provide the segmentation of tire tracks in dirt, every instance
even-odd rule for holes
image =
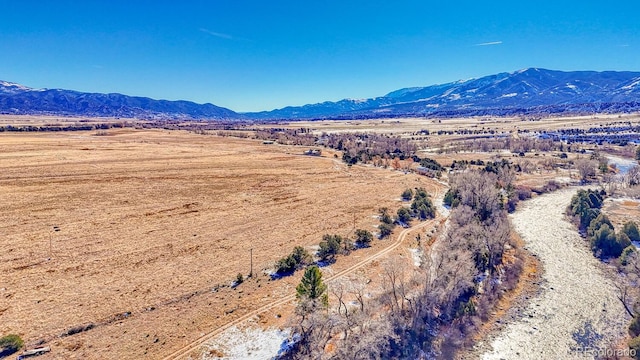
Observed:
[[[232,327],[240,324],[258,315],[295,300],[295,294],[291,294],[248,313],[213,330],[166,356],[162,360],[170,360],[183,358],[197,350],[206,342],[216,337],[226,330]],[[437,216],[436,218],[425,221],[411,227],[403,229],[395,241],[384,249],[327,278],[325,282],[330,282],[353,273],[357,270],[377,259],[381,258],[397,249],[404,241],[409,234],[415,231],[426,227],[444,223],[447,217]],[[431,198],[439,202],[444,190],[440,190],[438,194]]]

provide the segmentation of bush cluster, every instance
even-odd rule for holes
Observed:
[[[292,252],[292,253],[278,261],[276,267],[276,273],[280,275],[290,274],[303,267],[311,263],[311,256],[304,248],[300,246],[296,246]]]

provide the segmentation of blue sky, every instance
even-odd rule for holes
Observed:
[[[640,70],[640,1],[593,2],[556,0],[528,2],[502,1],[339,1],[329,0],[312,2],[296,1],[224,0],[198,1],[66,1],[0,0],[0,79],[38,88],[61,88],[92,92],[114,92],[169,100],[183,99],[202,103],[209,102],[238,111],[255,111],[346,98],[362,98],[379,96],[402,87],[422,86],[532,67],[560,70]]]

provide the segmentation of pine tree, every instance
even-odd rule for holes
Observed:
[[[296,288],[296,297],[302,301],[309,300],[313,302],[318,302],[325,307],[328,305],[327,287],[322,280],[322,274],[318,266],[314,265],[307,268],[300,282]]]

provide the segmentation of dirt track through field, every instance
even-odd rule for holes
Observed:
[[[567,222],[563,213],[576,189],[569,189],[539,197],[529,201],[511,217],[514,226],[526,243],[527,248],[541,260],[544,271],[539,295],[530,301],[526,308],[491,341],[491,349],[483,354],[482,359],[586,359],[593,358],[624,333],[628,319],[623,307],[616,296],[616,289],[603,271],[603,265],[593,256],[573,225]]]
[[[164,358],[166,360],[183,358],[198,350],[203,344],[219,335],[226,330],[232,327],[240,324],[256,316],[279,306],[286,304],[295,300],[295,294],[291,294],[279,300],[273,302],[234,320],[202,336],[191,343],[176,351]],[[404,229],[399,235],[396,240],[387,247],[355,264],[327,278],[326,282],[329,283],[346,275],[354,273],[355,271],[377,259],[379,259],[393,251],[401,245],[407,236],[409,234],[419,229],[432,226],[444,220],[438,217],[437,218],[422,222],[409,228]],[[438,193],[437,198],[443,195]]]

